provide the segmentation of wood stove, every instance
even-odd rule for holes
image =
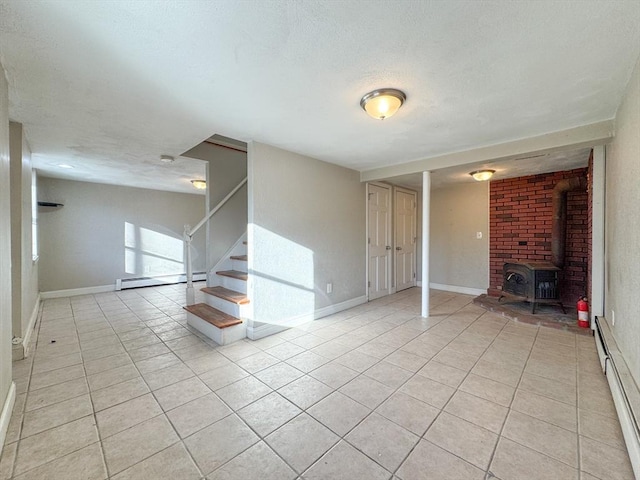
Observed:
[[[508,295],[531,303],[531,314],[535,313],[536,305],[540,303],[551,304],[558,304],[562,309],[563,313],[566,313],[565,309],[560,300],[558,273],[561,269],[550,263],[545,262],[533,263],[516,262],[503,264],[503,293],[499,300]]]

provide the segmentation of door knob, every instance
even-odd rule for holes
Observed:
[[[392,247],[390,246],[386,246],[386,250],[391,250]]]
[[[397,245],[396,250],[398,250],[398,251],[402,250],[402,248],[398,246]]]

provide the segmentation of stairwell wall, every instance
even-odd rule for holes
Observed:
[[[250,281],[248,286],[253,310],[252,319],[261,322],[286,324],[295,319],[310,319],[322,312],[328,312],[365,301],[366,219],[365,185],[361,183],[358,172],[257,142],[251,142],[248,151],[249,225],[248,234],[248,250]],[[327,293],[327,283],[332,283],[332,293]]]
[[[197,195],[39,177],[39,200],[65,204],[59,208],[40,208],[39,215],[40,245],[39,278],[40,291],[44,292],[93,287],[115,287],[116,279],[185,273],[182,250],[184,224],[194,225],[203,218],[205,209],[205,195]],[[194,272],[205,271],[204,231],[194,237],[193,248]]]
[[[12,385],[12,349],[11,345],[12,333],[11,303],[12,295],[11,266],[10,183],[9,162],[9,145],[8,86],[2,66],[0,64],[0,452],[4,443],[15,398],[15,389]]]
[[[208,190],[207,195],[208,211],[212,209],[247,176],[247,153],[206,143],[202,143],[183,154],[184,156],[201,160],[207,162],[207,178]],[[208,247],[206,253],[207,259],[206,263],[208,271],[221,260],[223,256],[247,230],[247,190],[246,185],[236,193],[211,219],[208,226],[206,243]]]
[[[32,244],[32,180],[35,173],[32,169],[31,160],[31,151],[24,134],[22,124],[10,122],[10,144],[11,196],[12,272],[13,284],[21,287],[13,289],[12,301],[13,319],[13,336],[29,340],[29,329],[33,328],[38,311],[39,304],[38,291],[38,264],[34,259]]]

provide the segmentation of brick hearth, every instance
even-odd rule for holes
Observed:
[[[497,287],[503,285],[503,263],[514,261],[551,261],[552,191],[557,182],[563,179],[580,176],[587,176],[591,166],[591,161],[589,167],[565,171],[494,181],[490,182],[490,293],[495,293]],[[591,211],[588,207],[588,192],[569,192],[567,199],[567,239],[565,265],[560,277],[561,300],[569,306],[574,304],[580,296],[588,292],[588,275],[591,237],[590,233]],[[589,174],[589,186],[591,186],[591,179]]]

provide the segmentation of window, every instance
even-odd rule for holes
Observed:
[[[32,201],[32,259],[34,262],[38,260],[39,251],[38,248],[38,212],[37,189],[37,180],[35,170],[32,175],[31,191]]]

